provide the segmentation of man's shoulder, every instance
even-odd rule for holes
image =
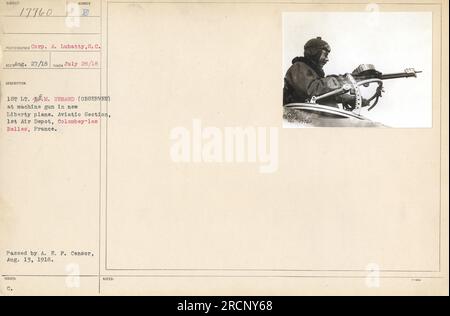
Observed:
[[[289,68],[289,70],[306,69],[312,69],[305,61],[301,60],[299,61],[295,61]]]
[[[304,61],[302,60],[298,60],[300,61],[295,61],[289,68],[287,72],[288,74],[291,73],[307,73],[311,76],[315,74],[315,72],[313,68]]]

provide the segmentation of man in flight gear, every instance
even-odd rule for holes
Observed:
[[[304,46],[304,57],[295,57],[292,61],[292,65],[288,70],[284,79],[283,100],[283,105],[291,103],[302,103],[307,101],[313,96],[318,96],[341,87],[346,83],[346,79],[342,76],[333,75],[329,76],[325,76],[323,69],[324,65],[329,61],[328,56],[331,50],[330,45],[319,37],[308,41]],[[342,94],[338,96],[333,96],[329,98],[321,100],[321,104],[338,107],[338,103],[342,103],[345,109],[352,110],[355,108],[356,98],[354,95],[346,94]]]

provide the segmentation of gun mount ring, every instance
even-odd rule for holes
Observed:
[[[377,105],[379,98],[380,98],[383,91],[383,82],[381,79],[373,78],[371,79],[364,80],[357,82],[358,87],[359,86],[366,86],[366,87],[372,83],[377,83],[378,85],[376,92],[368,99],[367,100],[369,108],[368,107],[369,112],[375,105]],[[374,103],[370,104],[370,102],[375,99]]]
[[[355,94],[356,99],[355,102],[355,110],[356,110],[359,115],[361,110],[362,104],[362,97],[359,89],[359,85],[356,81],[351,74],[347,74],[346,77],[347,79],[350,83]]]

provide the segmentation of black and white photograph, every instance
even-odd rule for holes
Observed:
[[[376,6],[368,8],[367,12],[284,12],[283,20],[283,127],[288,128],[317,127],[377,127],[422,128],[432,127],[432,17],[430,12],[380,12]]]

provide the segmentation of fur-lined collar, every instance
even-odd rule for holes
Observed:
[[[306,64],[310,67],[322,78],[326,77],[325,76],[323,69],[311,60],[307,58],[303,57],[296,57],[292,60],[292,64],[294,64],[298,62],[302,62]]]

